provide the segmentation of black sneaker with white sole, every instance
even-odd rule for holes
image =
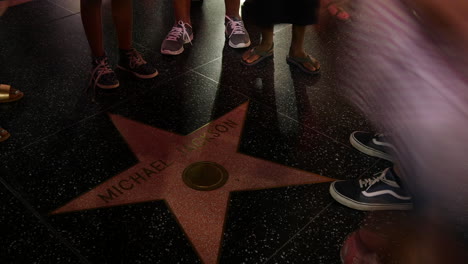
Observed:
[[[98,87],[102,89],[114,89],[119,87],[119,81],[115,73],[110,66],[107,56],[102,56],[98,57],[94,57],[92,61],[93,68],[92,69],[90,82],[88,86],[93,88]]]
[[[387,210],[408,210],[412,209],[412,198],[402,186],[398,177],[392,168],[387,168],[378,176],[372,178],[341,181],[333,182],[330,186],[330,194],[336,201],[348,207],[358,210],[366,211]]]
[[[155,77],[158,75],[158,71],[154,67],[149,64],[142,58],[141,54],[134,49],[129,50],[120,50],[120,60],[118,66],[118,68],[131,73],[137,77],[141,79],[150,79]]]
[[[389,138],[384,134],[376,133],[376,134],[368,132],[356,131],[351,134],[350,139],[351,145],[360,151],[368,155],[375,157],[381,158],[390,161],[394,162],[391,154],[395,149],[393,145],[389,143]]]

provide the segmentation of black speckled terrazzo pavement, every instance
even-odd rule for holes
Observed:
[[[171,1],[161,0],[134,1],[134,43],[147,61],[158,68],[160,75],[153,80],[137,80],[127,74],[117,71],[122,86],[113,93],[97,91],[95,103],[82,92],[87,86],[90,63],[88,46],[81,23],[78,0],[37,0],[11,8],[0,20],[0,82],[11,84],[26,94],[21,101],[10,104],[0,104],[0,125],[12,134],[11,138],[0,144],[0,223],[0,263],[295,263],[339,263],[339,249],[347,234],[358,228],[364,215],[335,203],[328,193],[329,179],[351,179],[372,174],[387,165],[354,150],[348,142],[349,133],[356,130],[371,130],[369,123],[342,96],[335,82],[336,76],[328,59],[340,36],[331,30],[325,38],[320,38],[311,27],[307,33],[306,48],[322,62],[322,75],[313,77],[304,74],[286,64],[291,27],[286,25],[275,26],[275,58],[252,68],[244,67],[239,61],[244,50],[234,50],[225,45],[224,28],[224,5],[222,1],[206,0],[192,9],[195,39],[179,57],[162,56],[159,51],[161,43],[172,24]],[[189,137],[196,131],[212,121],[226,118],[245,102],[249,103],[243,119],[235,120],[236,127],[242,127],[239,138],[222,137],[222,130],[235,127],[214,126],[221,138],[212,144],[221,149],[227,142],[238,141],[237,151],[253,161],[284,165],[285,171],[302,170],[304,175],[323,179],[304,184],[269,188],[255,187],[232,191],[228,198],[221,237],[214,238],[218,250],[203,251],[204,245],[181,225],[182,215],[164,200],[146,200],[128,204],[124,199],[115,207],[84,205],[89,209],[57,214],[52,212],[132,168],[146,157],[138,154],[111,117],[116,116],[142,126],[167,132],[167,138],[154,139],[162,144],[174,135]],[[109,1],[103,1],[106,50],[114,66],[118,57],[116,35],[112,22]],[[167,194],[188,195],[187,189],[173,188]],[[250,33],[254,43],[259,42],[258,29],[252,26]],[[154,149],[149,158],[160,160],[161,149]],[[192,138],[190,151],[204,151]],[[267,181],[271,170],[256,171]],[[206,205],[218,197],[207,192]],[[113,190],[116,197],[123,189],[122,184]],[[211,236],[207,230],[196,235]],[[143,145],[156,143],[138,141]],[[146,138],[136,133],[134,138]],[[181,177],[175,171],[171,177]],[[138,196],[138,191],[128,194]]]

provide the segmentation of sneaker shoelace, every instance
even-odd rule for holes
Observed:
[[[392,180],[386,178],[386,175],[388,171],[390,168],[386,168],[383,172],[382,171],[380,176],[375,177],[368,179],[369,181],[365,184],[368,184],[366,190],[368,190],[375,184],[382,181],[383,182],[387,185],[388,185],[395,188],[401,188],[399,184],[396,182]],[[360,179],[360,185],[362,189],[361,181]],[[375,175],[377,175],[376,173]]]
[[[380,172],[373,175],[375,176],[371,178],[361,179],[359,179],[359,184],[361,189],[365,188],[367,189],[376,183],[384,179],[385,177],[385,170],[384,172]]]
[[[87,87],[85,90],[85,93],[88,94],[92,83],[93,83],[92,87],[93,91],[92,101],[94,102],[95,101],[96,89],[97,84],[102,76],[106,74],[112,73],[112,69],[109,64],[107,58],[103,59],[102,58],[91,73],[91,77]]]
[[[147,63],[142,57],[140,53],[139,54],[136,50],[132,50],[127,53],[127,55],[129,60],[129,64],[130,68],[134,69],[135,68],[142,65],[147,64]]]
[[[227,16],[225,17],[229,20],[228,25],[229,26],[230,26],[232,30],[230,35],[228,36],[230,37],[235,34],[245,34],[246,32],[245,28],[242,21],[241,20],[237,21],[234,20]]]
[[[188,40],[189,38],[189,42],[192,44],[191,39],[190,41],[190,36],[187,31],[186,28],[185,23],[182,21],[178,21],[177,25],[172,27],[171,31],[169,33],[166,38],[166,40],[174,41],[178,41],[178,40],[181,36],[182,38],[187,37]]]
[[[393,196],[401,200],[404,200],[409,201],[412,199],[410,195],[409,196],[400,185],[396,182],[390,179],[386,178],[387,171],[391,168],[387,168],[382,172],[380,176],[374,178],[370,178],[368,183],[368,187],[363,191],[361,191],[362,194],[366,196],[371,197],[375,196],[372,192],[368,194],[368,190],[375,184],[379,182],[382,182],[387,185],[395,188],[399,188],[403,191],[401,192],[395,192],[391,190],[386,190],[374,192],[375,193],[389,193]]]

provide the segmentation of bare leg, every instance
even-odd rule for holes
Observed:
[[[290,49],[289,54],[289,56],[303,58],[307,56],[307,55],[304,49],[304,39],[306,26],[293,25],[292,30],[292,37]]]
[[[274,37],[273,29],[273,25],[269,25],[271,26],[262,27],[261,31],[262,37],[261,42],[258,46],[254,47],[257,52],[268,51],[273,47],[273,35]],[[247,63],[251,63],[255,61],[259,58],[259,55],[253,54],[252,55],[251,50],[245,52],[242,57],[243,61]]]
[[[173,0],[174,13],[176,22],[178,21],[182,21],[187,24],[191,25],[190,11],[191,5],[191,0]]]
[[[240,5],[240,0],[225,0],[225,3],[226,15],[230,17],[240,17],[239,13]]]
[[[101,10],[101,0],[81,0],[80,4],[81,8],[81,13],[82,21],[84,28],[93,56],[104,56],[105,54],[103,46],[102,26],[101,17],[102,19]]]
[[[262,27],[261,31],[262,37],[260,45],[258,47],[259,50],[263,50],[266,51],[270,49],[273,45],[273,35],[274,37],[273,29],[273,25],[269,25],[271,26]]]
[[[130,50],[132,47],[132,28],[133,20],[132,13],[133,15],[132,6],[132,0],[112,0],[112,11],[114,23],[117,31],[119,46],[120,49],[125,50]]]
[[[289,57],[294,58],[302,58],[307,60],[299,63],[303,66],[300,66],[307,69],[306,72],[313,72],[317,71],[320,67],[319,63],[316,59],[312,58],[309,61],[308,57],[309,55],[305,52],[304,45],[304,39],[306,26],[293,25],[292,30],[292,37],[290,49],[289,53]]]

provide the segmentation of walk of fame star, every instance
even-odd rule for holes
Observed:
[[[54,214],[127,204],[131,204],[155,200],[165,200],[170,209],[187,235],[204,264],[215,264],[218,260],[230,191],[237,191],[263,189],[294,185],[309,184],[330,181],[330,178],[325,177],[253,157],[237,152],[238,146],[248,105],[245,103],[224,116],[185,136],[172,133],[115,115],[110,115],[113,122],[140,162],[51,213]]]

